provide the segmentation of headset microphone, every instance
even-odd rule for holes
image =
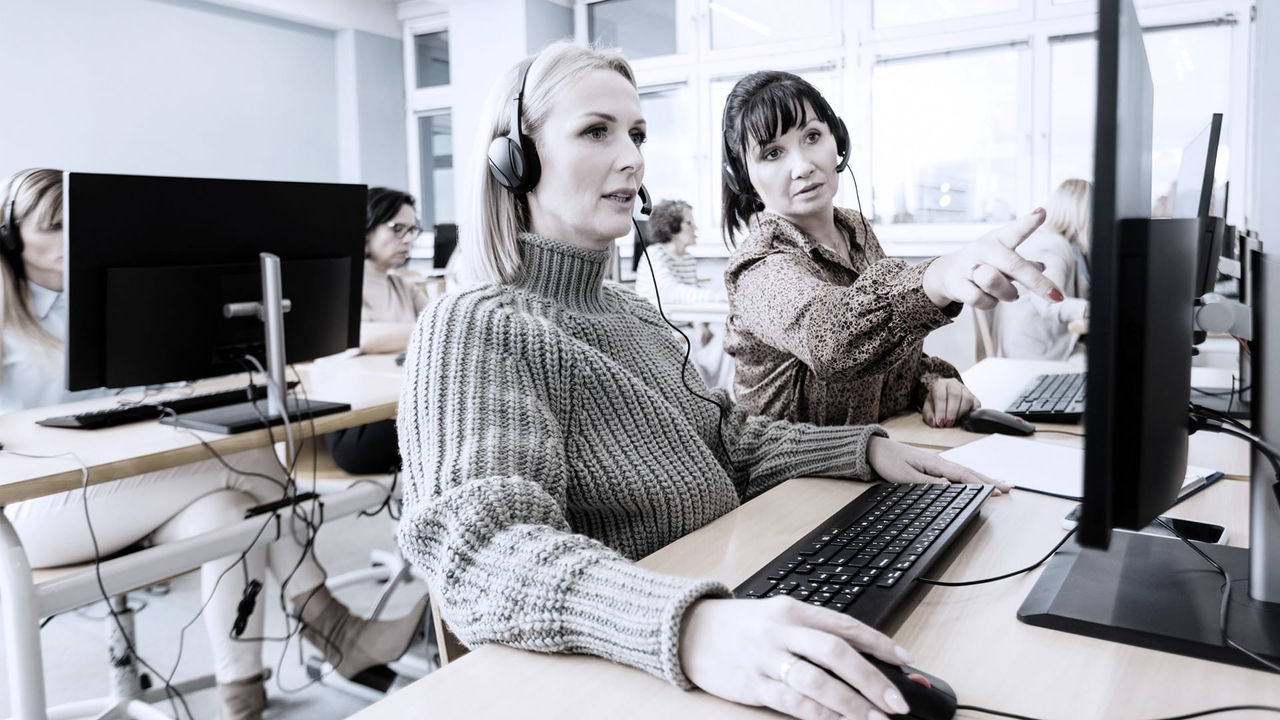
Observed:
[[[638,193],[641,203],[640,213],[646,217],[651,215],[653,209],[650,197],[646,189],[642,183],[638,188]]]

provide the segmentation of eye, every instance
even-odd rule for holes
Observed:
[[[586,129],[582,134],[594,140],[604,140],[607,134],[607,129],[602,125],[596,125]]]
[[[815,130],[810,132],[806,135],[806,141],[811,144],[815,144],[820,140],[822,135],[820,131]]]
[[[633,143],[638,147],[645,143],[647,140],[647,134],[642,130],[637,129],[632,131],[630,135]]]
[[[761,157],[766,161],[770,160],[774,160],[781,156],[781,149],[774,147],[776,148],[770,148],[765,151],[764,152]]]

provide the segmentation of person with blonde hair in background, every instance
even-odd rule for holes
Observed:
[[[286,474],[272,447],[263,447],[12,504],[2,508],[20,538],[32,568],[42,568],[89,562],[121,551],[140,541],[175,542],[243,520],[246,509],[284,497]],[[203,615],[213,657],[221,720],[258,720],[267,702],[262,654],[265,596],[244,615],[243,635],[233,633],[248,578],[265,581],[268,568],[283,586],[281,592],[303,624],[302,632],[346,678],[400,657],[407,649],[427,609],[425,596],[407,616],[393,621],[369,621],[354,615],[326,589],[324,570],[317,564],[304,529],[287,522],[279,540],[245,549],[243,573],[227,571],[239,562],[239,553],[205,563],[201,569],[201,593],[208,600]],[[0,414],[110,394],[107,388],[68,393],[64,373],[70,299],[64,289],[63,172],[51,169],[32,169],[11,174],[0,187],[4,218],[0,227],[0,280],[4,305],[0,318],[4,352],[0,362]]]
[[[1018,300],[998,307],[991,322],[996,355],[1024,359],[1065,360],[1084,347],[1078,334],[1070,331],[1069,324],[1089,317],[1089,268],[1090,228],[1092,220],[1092,186],[1087,181],[1073,178],[1065,181],[1055,190],[1046,206],[1046,219],[1043,225],[1020,246],[1019,251],[1025,258],[1044,264],[1043,273],[1061,289],[1066,298],[1062,302],[1052,303],[1033,293],[1021,292]]]
[[[684,352],[651,304],[626,288],[603,281],[615,239],[627,233],[642,185],[646,129],[632,68],[619,53],[560,42],[507,72],[494,89],[478,140],[488,145],[488,167],[477,147],[476,216],[463,240],[488,282],[441,298],[422,314],[410,341],[397,428],[406,476],[399,543],[406,557],[424,572],[443,619],[466,646],[498,643],[538,652],[590,654],[641,669],[685,690],[695,687],[735,702],[768,706],[796,717],[880,718],[909,710],[900,692],[859,651],[896,664],[910,657],[888,637],[845,615],[783,597],[760,600],[730,599],[729,588],[715,579],[667,576],[634,563],[791,477],[813,474],[894,482],[993,482],[934,454],[889,440],[877,425],[820,427],[751,416],[683,365]]]

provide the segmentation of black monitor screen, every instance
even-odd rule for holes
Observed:
[[[244,371],[246,354],[264,359],[262,324],[256,318],[224,318],[221,307],[230,302],[261,301],[260,253],[270,252],[281,258],[282,294],[292,304],[285,316],[286,362],[302,362],[358,345],[364,246],[365,186],[351,185],[110,175],[72,172],[65,176],[64,212],[67,249],[67,288],[70,310],[67,350],[67,389],[154,384],[195,379]]]
[[[445,268],[456,248],[458,243],[458,228],[456,224],[437,224],[434,228],[434,243],[432,264],[434,268],[441,269]]]

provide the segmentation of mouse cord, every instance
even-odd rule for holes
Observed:
[[[993,577],[975,580],[950,582],[920,577],[915,578],[915,582],[928,585],[947,587],[955,587],[968,586],[989,583],[1005,579],[1028,572],[1040,566],[1052,557],[1075,533],[1074,527],[1043,557],[1035,563],[1024,568]]]
[[[1151,719],[1154,720],[1189,720],[1228,712],[1245,711],[1258,711],[1280,713],[1280,707],[1260,705],[1236,705],[1209,709],[1182,715]],[[967,710],[1000,717],[1011,718],[1015,720],[1041,720],[1038,718],[974,706],[961,704],[957,706],[957,710]]]

